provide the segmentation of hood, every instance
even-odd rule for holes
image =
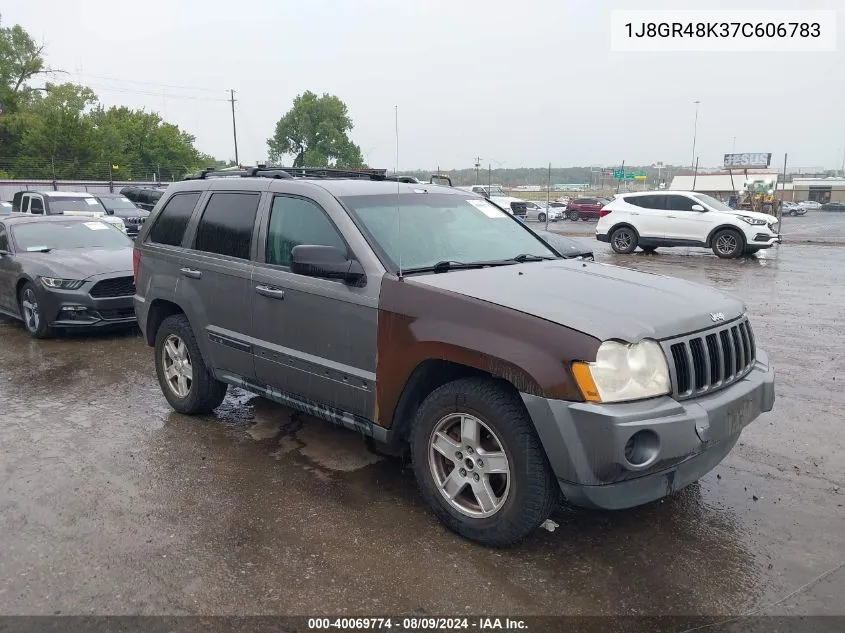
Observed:
[[[663,339],[709,328],[715,325],[710,313],[722,313],[727,322],[745,313],[745,305],[739,299],[706,286],[669,277],[641,272],[621,267],[573,260],[556,260],[470,270],[406,277],[406,283],[422,284],[461,294],[530,314],[577,330],[603,340],[616,339],[628,342],[636,342],[644,338]]]
[[[82,249],[60,249],[44,253],[30,252],[17,254],[20,263],[28,262],[35,264],[39,270],[45,270],[59,278],[84,280],[92,276],[120,272],[125,272],[130,276],[133,271],[132,256],[133,248],[128,247],[115,249],[100,248]],[[28,268],[24,263],[24,269]]]

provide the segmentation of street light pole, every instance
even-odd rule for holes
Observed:
[[[695,107],[694,130],[692,148],[692,156],[691,167],[694,167],[696,157],[695,152],[697,133],[697,123],[699,108],[700,100],[694,100]]]

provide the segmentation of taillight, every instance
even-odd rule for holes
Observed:
[[[599,217],[603,217],[611,213],[612,210],[603,208],[604,209],[600,209],[599,216]]]
[[[139,250],[136,247],[133,251],[133,273],[134,279],[137,285],[137,283],[139,266],[140,262],[141,255]]]

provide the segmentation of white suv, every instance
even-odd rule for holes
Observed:
[[[781,241],[777,219],[770,215],[734,209],[714,198],[702,193],[678,191],[654,191],[618,195],[602,209],[595,235],[599,241],[609,242],[615,252],[625,254],[633,252],[638,246],[647,253],[661,246],[693,246],[709,248],[720,258],[734,258],[768,248]]]

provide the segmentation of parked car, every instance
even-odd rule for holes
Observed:
[[[582,220],[598,219],[600,215],[600,211],[604,204],[599,198],[576,198],[569,201],[566,208],[566,214],[569,219],[573,221]]]
[[[564,258],[576,258],[593,261],[594,259],[594,252],[587,246],[582,241],[549,231],[537,230],[536,233]]]
[[[12,202],[0,201],[0,215],[10,215],[13,211],[13,207]]]
[[[51,216],[16,214],[0,218],[0,311],[23,321],[28,332],[35,338],[46,338],[57,330],[131,325],[136,322],[132,300],[134,285],[132,274],[132,243],[124,233],[115,230],[100,219],[55,215]]]
[[[731,208],[713,197],[701,193],[677,191],[654,191],[617,195],[614,200],[603,208],[596,230],[598,241],[609,242],[616,253],[632,253],[638,246],[645,251],[654,251],[657,247],[694,246],[711,248],[719,258],[734,258],[768,248],[781,241],[777,219],[770,215]]]
[[[818,210],[821,208],[822,204],[817,201],[807,200],[806,201],[802,201],[797,204],[803,208],[809,210]]]
[[[136,310],[143,335],[154,350],[156,372],[164,396],[175,410],[185,414],[207,413],[220,405],[230,384],[408,451],[422,495],[449,529],[491,547],[514,544],[540,526],[564,494],[569,503],[611,509],[631,507],[659,499],[694,482],[718,464],[735,445],[743,428],[774,403],[774,372],[765,353],[757,348],[742,301],[709,287],[612,266],[563,258],[512,216],[486,200],[449,187],[408,185],[387,179],[282,177],[280,169],[249,169],[236,184],[208,174],[171,185],[135,241]]]
[[[545,222],[548,215],[548,220],[553,222],[560,219],[560,212],[558,209],[551,207],[546,207],[545,203],[541,203],[530,201],[526,201],[526,211],[525,220],[533,220],[541,222]]]
[[[490,187],[481,185],[473,185],[475,186],[457,187],[457,189],[468,191],[486,198],[514,215],[525,217],[527,212],[527,201],[510,196],[499,186],[495,185]]]
[[[14,212],[32,215],[60,215],[85,217],[99,219],[109,225],[125,233],[125,224],[118,218],[112,218],[108,216],[105,208],[92,194],[80,192],[54,191],[27,191],[15,192],[12,203]]]
[[[829,202],[821,205],[821,211],[845,211],[845,203],[841,202]]]
[[[798,216],[804,215],[807,213],[807,209],[799,204],[794,202],[786,201],[782,203],[781,215]]]
[[[105,208],[108,214],[119,218],[123,221],[127,235],[132,238],[136,237],[140,227],[149,215],[149,211],[140,208],[122,194],[105,193],[103,194],[97,194],[97,198]]]
[[[128,186],[121,189],[120,193],[131,201],[139,208],[144,210],[151,211],[162,196],[165,190],[164,188],[160,187],[132,186]]]

